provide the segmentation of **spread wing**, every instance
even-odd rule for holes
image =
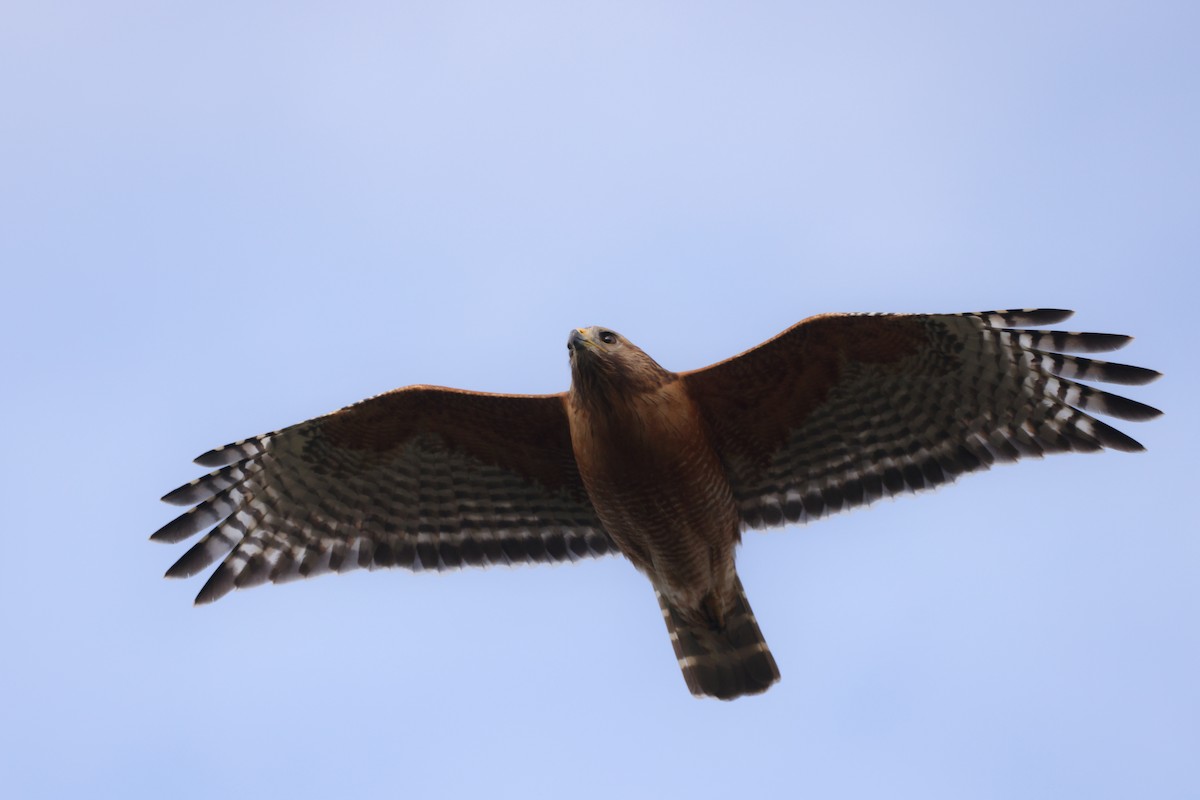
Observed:
[[[1079,379],[1141,385],[1160,376],[1156,371],[1062,354],[1115,350],[1131,337],[1109,334],[1024,330],[1020,326],[1056,324],[1072,312],[1042,309],[943,315],[825,315],[807,319],[756,348],[705,369],[683,374],[688,390],[700,408],[727,468],[745,527],[760,528],[800,521],[874,501],[880,497],[936,486],[997,462],[1062,451],[1141,450],[1141,444],[1090,415],[1096,412],[1128,420],[1145,420],[1160,415],[1158,409],[1075,382]]]
[[[196,463],[216,470],[165,495],[165,502],[195,506],[154,534],[151,539],[177,543],[212,526],[211,530],[169,569],[168,577],[188,577],[222,560],[196,598],[197,603],[211,602],[236,588],[358,568],[401,567],[438,570],[469,565],[570,560],[615,551],[589,502],[574,462],[563,395],[531,396],[485,394],[416,385],[384,394],[325,416],[216,449],[197,458]]]

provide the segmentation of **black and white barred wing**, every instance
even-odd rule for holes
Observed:
[[[169,577],[189,577],[221,561],[198,595],[197,603],[210,602],[237,588],[359,568],[398,567],[439,570],[469,565],[574,560],[615,550],[588,500],[574,462],[562,395],[542,396],[495,395],[419,386],[396,390],[313,420],[210,451],[195,460],[215,471],[164,496],[166,502],[194,507],[151,536],[156,541],[177,542],[212,528],[166,572]]]
[[[826,315],[808,319],[745,354],[683,376],[709,424],[717,448],[726,464],[745,526],[759,528],[806,520],[888,496],[935,486],[996,463],[1053,452],[1143,449],[1138,442],[1092,415],[1102,414],[1126,420],[1148,420],[1161,414],[1152,407],[1077,382],[1083,380],[1142,385],[1160,376],[1152,370],[1069,355],[1114,350],[1126,344],[1131,337],[1111,334],[1029,330],[1025,326],[1053,325],[1072,313],[1048,308],[947,315]]]

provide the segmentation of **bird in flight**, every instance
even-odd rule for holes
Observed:
[[[1160,376],[1153,370],[1068,354],[1116,350],[1129,336],[1026,329],[1063,322],[1071,312],[1051,308],[955,314],[829,314],[808,318],[755,348],[704,369],[669,372],[625,337],[601,326],[572,330],[567,341],[572,379],[568,392],[549,395],[492,394],[421,385],[396,389],[317,418],[210,450],[195,461],[213,471],[165,495],[163,501],[192,508],[153,534],[152,540],[175,543],[208,530],[165,574],[188,578],[219,562],[195,600],[208,604],[236,588],[361,568],[403,567],[414,570],[561,561],[620,553],[645,575],[653,586],[685,682],[692,694],[727,699],[762,692],[779,679],[779,671],[754,617],[734,565],[742,531],[805,522],[894,495],[930,488],[997,463],[1053,452],[1144,449],[1136,441],[1092,415],[1144,421],[1162,413],[1152,407],[1077,382],[1081,380],[1143,385]]]

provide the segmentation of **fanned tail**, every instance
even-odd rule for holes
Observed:
[[[726,614],[724,628],[715,629],[706,624],[691,621],[669,604],[660,591],[656,593],[685,682],[693,695],[716,697],[726,701],[744,695],[761,693],[780,679],[780,673],[757,624],[739,579],[735,579],[736,599]]]

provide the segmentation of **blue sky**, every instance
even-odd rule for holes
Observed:
[[[1195,269],[1200,260],[1200,61],[1195,3],[134,3],[47,2],[0,9],[0,249],[5,432],[1,679],[0,790],[8,797],[417,796],[576,797],[788,794],[809,797],[1029,798],[1194,797],[1200,794],[1200,546],[1195,519]],[[1149,447],[1143,455],[1064,456],[997,469],[936,492],[770,534],[748,534],[738,567],[784,680],[767,694],[729,704],[695,701],[684,688],[649,585],[622,560],[446,574],[362,573],[239,592],[208,608],[190,606],[200,583],[159,577],[182,550],[145,541],[175,513],[156,498],[200,473],[189,460],[212,446],[308,418],[398,385],[432,383],[490,391],[553,392],[567,387],[566,331],[581,324],[613,326],[674,370],[703,366],[751,346],[806,316],[827,311],[955,311],[1038,305],[1079,309],[1068,327],[1136,334],[1117,359],[1161,369],[1166,379],[1126,393],[1168,412],[1152,424],[1117,423]]]

